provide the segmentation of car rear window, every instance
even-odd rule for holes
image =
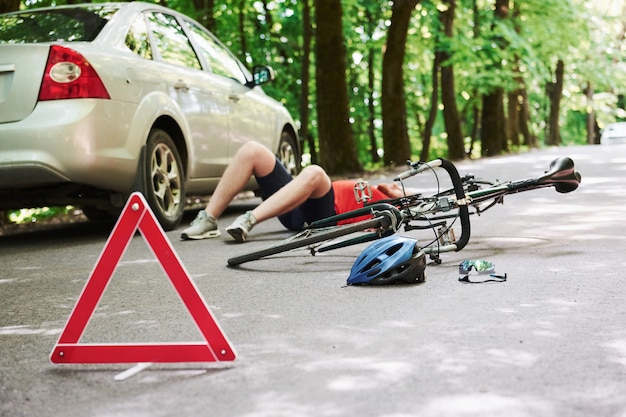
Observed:
[[[53,9],[26,11],[0,15],[0,43],[23,43],[92,41],[116,11],[119,7],[111,6],[95,6],[91,7],[71,8],[60,7]]]

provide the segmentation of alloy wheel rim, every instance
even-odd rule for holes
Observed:
[[[173,152],[169,147],[164,144],[158,144],[154,149],[151,160],[151,172],[150,176],[152,187],[152,191],[163,211],[168,216],[174,216],[180,204],[181,194],[181,179],[179,167]]]

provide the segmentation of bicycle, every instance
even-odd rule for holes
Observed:
[[[404,226],[405,231],[432,229],[435,233],[434,238],[421,248],[435,263],[441,263],[440,254],[445,252],[460,251],[468,244],[471,235],[470,215],[479,215],[503,201],[505,195],[553,186],[560,193],[568,193],[575,190],[581,182],[581,176],[575,169],[573,160],[568,157],[561,157],[552,161],[547,171],[542,176],[516,181],[493,182],[477,179],[473,175],[460,176],[456,167],[451,161],[441,158],[426,162],[408,162],[410,169],[393,178],[404,188],[404,180],[420,173],[432,170],[439,184],[436,168],[441,168],[447,173],[453,187],[425,197],[421,194],[407,195],[397,198],[370,203],[359,209],[322,219],[312,223],[300,232],[267,248],[227,259],[228,265],[233,266],[300,248],[306,247],[312,255],[374,240],[394,234]],[[358,184],[355,189],[355,198],[368,200],[367,187]],[[462,232],[459,238],[455,237],[453,226],[459,220]],[[357,219],[364,216],[370,218],[343,225],[336,225],[341,221]],[[356,233],[361,235],[333,243],[326,242]]]

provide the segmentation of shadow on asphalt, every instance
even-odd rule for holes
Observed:
[[[29,227],[13,228],[5,231],[0,237],[0,248],[4,246],[27,245],[32,245],[34,241],[41,243],[58,243],[59,241],[78,240],[87,240],[85,241],[99,240],[107,237],[110,233],[114,224],[113,222],[102,222],[80,221],[82,222],[37,225],[33,225]]]
[[[10,225],[0,230],[0,248],[5,247],[29,246],[35,242],[42,247],[50,244],[58,244],[62,242],[89,242],[106,240],[111,233],[117,219],[102,221],[90,221],[81,216],[74,219],[69,219],[65,221],[56,221],[52,223],[17,225]],[[237,215],[254,208],[258,204],[248,203],[236,203],[226,209],[224,215]],[[180,224],[177,229],[181,229],[187,226],[197,215],[198,209],[187,209]]]
[[[130,376],[129,379],[138,380],[143,383],[149,382],[154,383],[173,382],[214,375],[234,368],[233,364],[181,364],[155,363],[135,375]],[[48,373],[57,377],[74,379],[78,375],[84,373],[89,373],[89,378],[93,377],[95,372],[99,375],[109,376],[112,381],[116,376],[129,369],[129,365],[121,364],[119,366],[111,365],[86,365],[74,364],[70,367],[52,367],[47,370]]]

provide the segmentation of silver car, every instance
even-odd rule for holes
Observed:
[[[300,169],[300,153],[295,124],[285,107],[264,93],[259,85],[274,79],[271,67],[254,67],[251,73],[210,33],[198,23],[182,14],[154,4],[132,2],[74,5],[30,10],[0,15],[0,209],[10,209],[72,204],[82,207],[88,218],[117,213],[132,190],[143,193],[164,229],[173,230],[182,218],[187,195],[211,194],[235,151],[247,141],[258,141],[274,151],[293,174]]]
[[[609,145],[610,144],[626,144],[626,122],[619,122],[617,123],[610,123],[603,129],[600,140],[601,144]]]

